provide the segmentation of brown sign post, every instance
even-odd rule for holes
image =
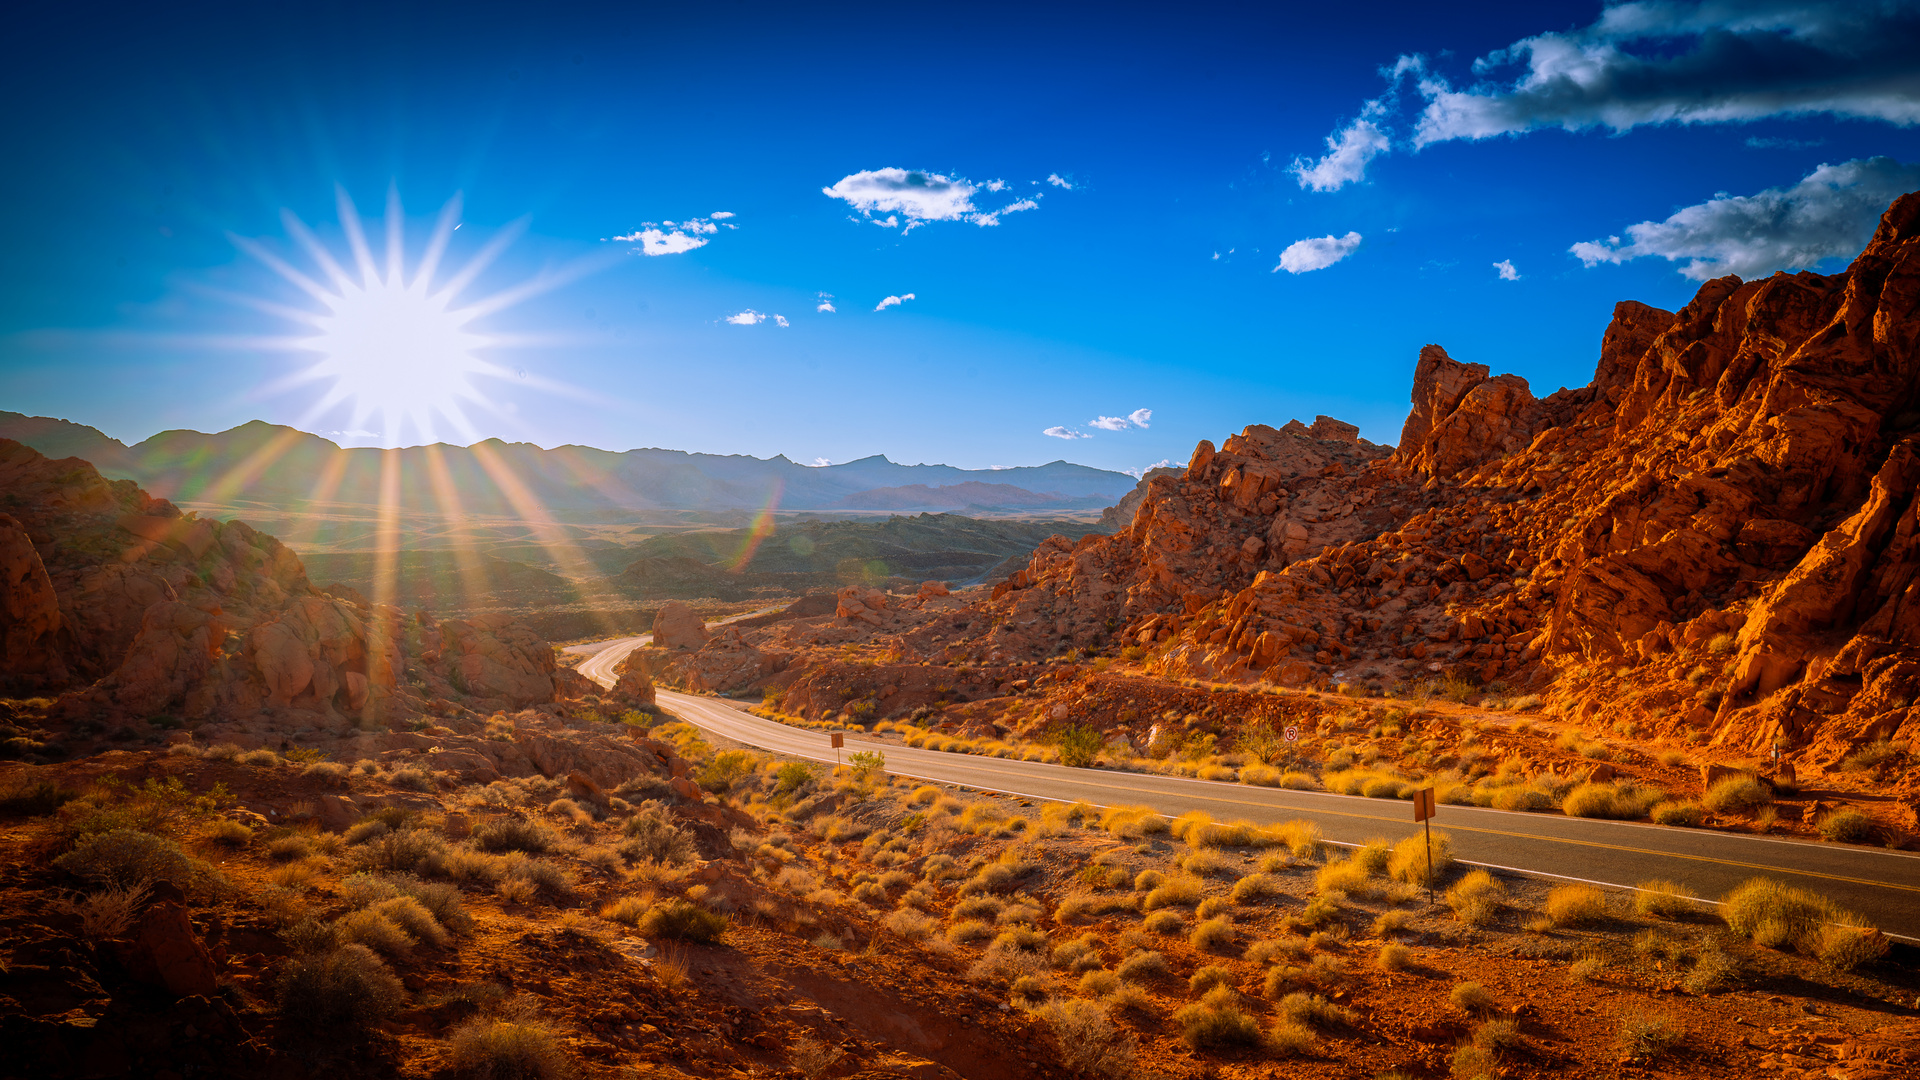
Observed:
[[[830,733],[830,746],[836,750],[836,768],[841,764],[840,760],[841,756],[839,752],[844,747],[844,734],[837,731]]]
[[[1416,790],[1413,799],[1415,823],[1425,823],[1426,850],[1428,871],[1429,903],[1431,907],[1434,902],[1434,879],[1432,861],[1431,836],[1431,821],[1436,811],[1436,789],[1432,787]]]

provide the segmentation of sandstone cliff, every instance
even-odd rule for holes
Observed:
[[[1524,380],[1423,348],[1414,374],[1413,409],[1393,454],[1328,429],[1251,427],[1218,449],[1202,441],[1183,476],[1151,480],[1132,522],[1112,536],[1050,541],[995,594],[982,650],[1008,660],[1112,641],[1153,648],[1169,671],[1215,678],[1400,683],[1437,674],[1538,689],[1578,718],[1628,718],[1674,735],[1697,729],[1721,745],[1799,750],[1828,761],[1864,740],[1920,734],[1912,705],[1920,695],[1920,504],[1920,193],[1896,201],[1863,254],[1842,274],[1711,280],[1677,313],[1630,302],[1617,306],[1591,386],[1536,400]]]
[[[522,708],[583,690],[578,675],[556,669],[552,648],[530,630],[503,616],[441,621],[366,601],[350,590],[319,591],[311,585],[299,558],[278,541],[244,524],[194,517],[124,481],[109,482],[79,459],[50,460],[17,442],[0,442],[0,562],[0,676],[8,693],[62,694],[54,711],[72,720],[252,718],[270,714],[286,730],[344,728],[457,704],[476,709]]]

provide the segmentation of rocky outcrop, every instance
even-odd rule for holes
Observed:
[[[608,698],[618,705],[634,708],[650,708],[656,704],[656,690],[643,662],[647,650],[637,649],[630,652],[614,669],[617,680],[608,692]]]
[[[243,523],[201,519],[150,497],[127,481],[108,483],[84,461],[50,461],[26,447],[0,439],[0,490],[18,514],[0,520],[0,583],[6,645],[0,673],[10,687],[65,690],[54,711],[72,720],[148,719],[162,715],[192,722],[281,711],[289,728],[333,729],[457,703],[473,709],[514,709],[566,697],[550,646],[525,626],[499,614],[441,622],[368,602],[351,590],[315,590],[295,553]]]
[[[876,627],[885,625],[889,598],[884,591],[859,585],[848,585],[837,592],[836,618],[861,621]]]
[[[0,514],[0,666],[5,682],[0,691],[30,694],[46,687],[63,685],[69,679],[64,658],[63,622],[53,585],[26,528],[10,515]]]
[[[1249,428],[1218,447],[1202,441],[1184,472],[1147,480],[1134,518],[1110,538],[1052,539],[995,591],[969,655],[989,662],[1112,643],[1147,649],[1170,673],[1300,684],[1366,680],[1386,685],[1441,674],[1536,688],[1570,717],[1628,719],[1668,734],[1697,733],[1726,746],[1797,749],[1803,761],[1829,763],[1863,739],[1920,735],[1920,592],[1914,592],[1920,557],[1920,205],[1920,193],[1895,202],[1869,246],[1844,274],[1712,280],[1678,313],[1626,301],[1615,308],[1591,385],[1536,399],[1524,381],[1425,347],[1414,369],[1413,407],[1392,458],[1330,422]]]
[[[785,650],[764,648],[756,644],[736,625],[717,626],[700,649],[692,652],[673,652],[657,648],[635,649],[616,669],[620,676],[614,692],[630,678],[647,679],[694,692],[724,692],[745,689],[787,668],[793,655]]]
[[[1148,491],[1150,482],[1158,477],[1178,475],[1182,470],[1169,467],[1147,469],[1137,484],[1116,504],[1103,510],[1101,518],[1102,530],[1111,533],[1131,524]]]
[[[671,601],[663,606],[656,615],[653,627],[653,644],[659,648],[679,651],[699,649],[705,644],[708,634],[704,621],[685,602]]]

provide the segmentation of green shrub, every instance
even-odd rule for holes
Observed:
[[[287,961],[276,980],[276,999],[281,1016],[290,1023],[312,1030],[352,1028],[364,1034],[380,1021],[395,1013],[404,1001],[404,988],[375,953],[360,944],[297,953]]]
[[[147,833],[125,829],[118,829],[86,838],[71,851],[53,860],[56,867],[82,879],[127,890],[149,882],[167,881],[184,889],[202,879],[206,870],[185,854],[176,842]]]
[[[1060,754],[1060,763],[1068,767],[1083,768],[1092,766],[1104,745],[1104,738],[1098,730],[1085,725],[1076,724],[1063,729],[1056,738]]]
[[[650,937],[664,937],[709,944],[718,942],[730,925],[726,917],[684,900],[675,900],[657,904],[640,919],[636,927],[641,934]]]

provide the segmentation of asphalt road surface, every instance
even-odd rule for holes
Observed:
[[[1643,824],[1441,805],[1432,826],[1450,836],[1457,859],[1470,863],[1544,877],[1626,888],[1655,878],[1677,882],[1704,897],[1719,898],[1750,877],[1766,875],[1828,896],[1844,908],[1861,913],[1892,936],[1920,943],[1920,855],[1882,849]],[[1097,806],[1146,805],[1169,817],[1200,809],[1221,820],[1244,818],[1262,824],[1302,818],[1318,822],[1327,841],[1355,845],[1380,836],[1394,841],[1417,832],[1410,802],[1261,787],[1101,769],[1083,769],[884,744],[888,773],[1039,799],[1088,802]],[[686,721],[718,735],[787,756],[831,763],[837,759],[826,735],[757,718],[722,700],[661,690],[658,704]],[[611,667],[644,639],[626,638],[605,644],[580,670],[604,685],[612,685]],[[881,743],[849,733],[846,752]]]

